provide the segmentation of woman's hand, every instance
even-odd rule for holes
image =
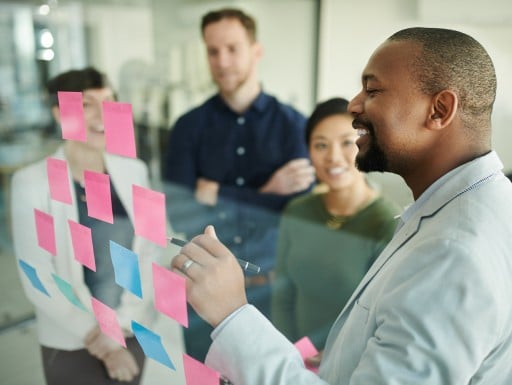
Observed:
[[[108,374],[110,378],[120,381],[127,382],[131,381],[134,377],[138,375],[140,370],[135,359],[130,351],[121,347],[108,353],[102,360],[106,368]]]
[[[102,333],[100,328],[96,325],[86,336],[84,340],[85,346],[89,353],[99,359],[103,360],[105,356],[114,350],[118,349],[122,346],[116,342]]]

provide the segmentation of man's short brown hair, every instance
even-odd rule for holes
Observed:
[[[239,21],[245,29],[251,41],[254,42],[256,41],[256,22],[254,18],[246,13],[239,9],[233,8],[222,8],[222,9],[211,11],[204,15],[202,19],[201,27],[201,31],[203,35],[206,27],[210,24],[218,22],[224,19],[235,19]]]

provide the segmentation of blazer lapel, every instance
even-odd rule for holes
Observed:
[[[106,153],[104,154],[107,171],[110,177],[110,182],[114,187],[118,196],[124,207],[132,223],[134,223],[133,213],[132,192],[132,183],[139,184],[141,183],[135,178],[136,174],[130,174],[130,170],[126,169],[127,160],[114,155]],[[128,179],[125,175],[130,177]]]
[[[434,193],[428,199],[420,209],[399,229],[390,242],[367,272],[338,317],[338,321],[346,311],[351,308],[354,302],[370,282],[392,256],[419,231],[422,219],[433,216],[446,205],[463,194],[488,182],[495,177],[501,174],[501,170],[503,166],[493,151],[484,158],[478,158],[463,166],[464,168],[457,172],[457,182],[455,183],[442,183]],[[479,167],[471,167],[475,162],[479,162]],[[450,179],[454,175],[447,175],[448,179],[445,178],[444,182]]]
[[[80,264],[75,261],[74,257],[70,259],[69,255],[73,256],[74,255],[70,232],[68,222],[68,220],[72,220],[78,223],[78,213],[75,190],[72,180],[70,180],[70,189],[72,197],[72,204],[62,203],[49,198],[52,216],[53,216],[57,243],[57,247],[56,266],[58,267],[57,274],[65,273],[67,275],[69,274],[73,281],[80,282],[83,278],[83,272]]]
[[[418,232],[420,225],[421,217],[417,217],[415,218],[411,218],[407,223],[402,226],[372,265],[357,287],[341,312],[339,318],[351,307],[354,301],[358,298],[360,294],[391,257],[406,243]]]

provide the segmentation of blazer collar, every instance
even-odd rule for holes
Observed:
[[[104,153],[106,168],[109,174],[111,182],[113,185],[119,198],[123,205],[132,223],[134,222],[132,206],[132,184],[134,180],[133,174],[127,169],[130,165],[129,158],[107,153]]]
[[[494,151],[460,166],[446,174],[426,190],[418,200],[407,209],[403,216],[405,220],[385,249],[381,253],[362,280],[345,306],[340,315],[345,313],[369,283],[393,255],[419,231],[422,218],[433,216],[446,205],[463,194],[486,183],[498,175],[502,174],[503,165],[495,152]]]

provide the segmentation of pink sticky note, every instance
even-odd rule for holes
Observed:
[[[115,154],[135,158],[136,156],[135,138],[131,104],[118,102],[109,102],[105,101],[102,105],[103,109],[103,120],[105,129],[106,151]]]
[[[126,348],[126,343],[121,329],[118,322],[115,311],[100,301],[93,297],[91,299],[92,307],[100,328],[103,333]]]
[[[58,94],[60,117],[63,139],[73,140],[85,142],[87,139],[87,135],[83,109],[82,92],[67,92],[59,91]]]
[[[135,185],[132,188],[134,215],[134,224],[135,234],[145,238],[163,247],[166,247],[167,239],[166,240],[165,194],[158,192]]]
[[[102,173],[98,173],[87,170],[84,173],[84,180],[88,215],[91,217],[102,220],[109,223],[113,223],[113,216],[110,187],[110,179],[108,175]]]
[[[197,360],[183,353],[183,365],[186,382],[187,385],[218,385],[220,381],[220,377],[219,373]]]
[[[51,158],[47,158],[47,171],[50,194],[51,198],[57,201],[64,202],[62,203],[72,204],[72,200],[69,182],[68,170],[66,161],[49,157]]]
[[[75,259],[79,262],[93,271],[96,271],[95,259],[94,255],[91,231],[91,229],[76,222],[72,220],[68,220],[68,224],[71,236]]]
[[[54,224],[54,221],[52,216],[37,209],[34,209],[35,220],[38,243],[39,246],[55,256],[57,254]]]
[[[184,326],[188,328],[188,318],[186,300],[186,289],[185,278],[165,268],[153,263],[152,265],[152,269],[154,292],[154,298],[155,308],[159,311],[175,320]]]
[[[294,345],[298,349],[300,354],[304,361],[307,358],[314,356],[318,354],[318,351],[311,341],[307,336],[305,336],[297,341]],[[318,372],[318,368],[316,367],[312,367],[306,364],[306,368],[316,373]]]

